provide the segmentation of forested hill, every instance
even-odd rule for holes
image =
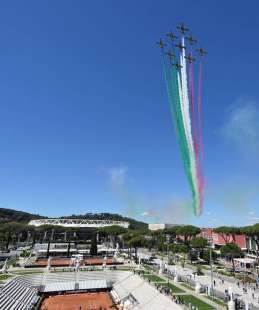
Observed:
[[[135,229],[143,229],[147,228],[147,224],[127,217],[124,217],[118,214],[104,213],[96,213],[98,214],[91,213],[87,213],[82,215],[78,215],[62,216],[62,218],[74,218],[102,220],[106,219],[107,220],[126,221],[130,223],[130,228]],[[33,219],[48,218],[46,217],[21,211],[14,210],[12,209],[0,208],[0,223],[15,222],[23,223],[27,223],[31,220]]]
[[[26,212],[14,210],[12,209],[0,208],[0,223],[12,222],[27,223],[31,220],[34,219],[38,219],[43,218],[42,216],[28,213]]]

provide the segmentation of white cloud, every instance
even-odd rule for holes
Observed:
[[[228,118],[222,128],[222,132],[226,139],[233,143],[247,153],[250,154],[252,153],[257,154],[259,153],[259,106],[257,102],[249,99],[241,98],[231,107]]]
[[[148,211],[144,211],[141,215],[141,216],[145,217],[149,216],[149,212]]]
[[[254,224],[259,223],[259,217],[252,217],[248,219],[248,223],[250,224]]]
[[[128,169],[127,167],[123,166],[121,167],[115,167],[111,168],[108,172],[109,176],[109,179],[112,185],[116,187],[122,187],[125,185],[125,181]]]

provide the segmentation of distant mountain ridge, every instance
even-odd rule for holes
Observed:
[[[31,220],[34,219],[36,219],[45,218],[41,216],[40,215],[32,214],[26,212],[10,209],[4,208],[0,208],[0,223],[14,222],[27,223]]]
[[[66,216],[58,217],[61,218],[69,218],[73,219],[74,218],[85,219],[102,220],[107,219],[105,220],[126,221],[130,223],[130,228],[135,229],[143,229],[147,228],[148,225],[145,223],[131,218],[125,217],[122,216],[118,214],[106,213],[86,213],[86,214]],[[15,222],[24,223],[28,224],[30,220],[36,219],[47,218],[49,218],[45,216],[45,217],[37,214],[33,214],[26,212],[11,209],[1,208],[0,209],[0,224],[2,223]]]

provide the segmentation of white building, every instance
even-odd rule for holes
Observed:
[[[159,230],[167,228],[170,228],[176,226],[181,226],[176,224],[160,223],[161,224],[157,223],[153,223],[155,224],[149,224],[148,226],[149,230],[156,231],[154,230]]]

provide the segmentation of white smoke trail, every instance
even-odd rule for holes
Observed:
[[[196,201],[195,202],[196,210],[197,214],[200,214],[200,201],[198,183],[199,185],[198,179],[196,163],[194,148],[194,144],[192,134],[191,124],[190,109],[188,90],[187,72],[185,54],[185,49],[183,49],[181,54],[180,57],[180,65],[182,66],[181,70],[182,90],[182,97],[183,99],[181,103],[182,105],[182,110],[184,123],[184,127],[188,145],[190,157],[190,164],[191,172],[193,183],[195,190],[195,197]],[[182,46],[186,46],[184,44],[184,36],[182,39]]]

